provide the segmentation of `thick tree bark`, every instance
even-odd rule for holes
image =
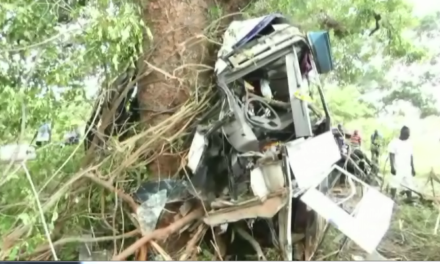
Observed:
[[[173,110],[177,110],[189,97],[194,95],[196,89],[210,84],[212,71],[208,69],[213,66],[216,48],[209,41],[205,35],[206,28],[211,24],[209,13],[210,8],[219,8],[226,13],[238,12],[241,7],[245,6],[249,1],[232,0],[219,2],[210,0],[187,0],[183,1],[173,0],[152,0],[145,3],[143,7],[143,18],[146,24],[152,31],[154,37],[153,42],[146,38],[144,48],[145,53],[143,61],[146,70],[155,70],[139,82],[139,100],[142,111],[141,118],[145,126],[157,125],[165,120],[173,114]],[[180,163],[179,156],[164,155],[148,166],[153,176],[160,176],[165,177],[174,175],[178,170]],[[234,17],[230,16],[217,22],[225,25]],[[176,131],[170,131],[171,135]]]
[[[207,85],[209,74],[197,74],[201,67],[196,65],[205,64],[210,55],[208,49],[208,41],[200,37],[208,23],[208,12],[209,4],[204,0],[187,0],[183,1],[173,0],[154,0],[146,2],[143,18],[147,26],[151,28],[154,38],[152,42],[147,39],[144,48],[145,52],[144,61],[146,70],[156,69],[150,74],[139,82],[139,96],[142,112],[140,117],[146,126],[156,125],[164,121],[174,113],[171,109],[178,109],[189,97],[198,85]],[[149,167],[153,177],[158,176],[166,177],[171,176],[177,171],[180,164],[178,156],[167,155],[155,160]],[[171,134],[176,131],[170,131]]]
[[[205,30],[212,21],[209,20],[209,8],[216,4],[210,0],[150,0],[142,6],[144,23],[151,29],[153,36],[153,41],[145,38],[144,55],[140,68],[145,65],[144,70],[153,72],[138,82],[140,108],[142,109],[141,120],[146,127],[157,125],[163,122],[173,114],[173,110],[178,110],[180,106],[193,96],[197,88],[210,85],[211,80],[213,63],[216,49],[205,36]],[[150,178],[167,177],[173,176],[178,170],[181,163],[179,155],[162,155],[149,164]],[[169,254],[175,253],[185,246],[189,235],[184,233],[177,238],[170,239],[162,245]],[[176,215],[167,213],[161,216],[158,226],[165,225],[173,221]],[[224,12],[236,12],[237,5],[229,3],[235,1],[221,2]],[[173,131],[169,131],[170,137],[180,128],[176,127]],[[157,142],[159,147],[167,142]],[[178,208],[174,208],[170,211],[179,212]],[[236,1],[246,3],[246,1]]]

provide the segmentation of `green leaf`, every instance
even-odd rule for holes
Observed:
[[[17,256],[19,251],[19,247],[13,247],[9,254],[8,259],[12,261],[17,259]]]
[[[57,220],[59,216],[57,211],[54,211],[52,215],[51,223],[52,221],[52,223],[56,221]]]
[[[121,40],[122,42],[126,42],[130,37],[130,32],[131,28],[129,27],[125,27],[127,28],[122,29],[121,36]],[[119,46],[118,44],[117,47]]]
[[[24,225],[27,225],[31,223],[31,219],[29,215],[30,214],[24,213],[22,213],[18,215],[18,218],[22,221]]]

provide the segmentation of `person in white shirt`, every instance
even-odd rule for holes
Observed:
[[[416,175],[414,167],[414,163],[413,150],[411,142],[409,139],[410,135],[410,129],[404,125],[401,129],[399,138],[396,138],[391,141],[388,147],[392,177],[390,183],[391,188],[390,192],[392,199],[396,199],[395,198],[397,191],[401,186],[405,186],[412,189],[412,178]],[[411,199],[411,191],[406,189],[405,192],[408,198]]]
[[[39,147],[46,143],[49,143],[51,139],[51,127],[50,123],[46,122],[39,128],[35,136],[36,140],[36,145]]]

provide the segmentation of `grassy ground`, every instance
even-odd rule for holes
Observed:
[[[438,249],[438,235],[434,232],[438,211],[434,208],[414,206],[399,204],[393,216],[392,224],[385,237],[378,248],[378,252],[390,260],[415,261],[431,261],[440,259],[440,252]],[[317,259],[322,260],[353,260],[359,256],[365,259],[365,253],[352,243],[348,246],[338,253],[340,244],[337,239],[340,235],[340,232],[331,227],[320,251],[318,252]]]
[[[391,226],[378,248],[378,252],[390,260],[415,261],[430,261],[440,259],[440,252],[438,249],[438,237],[436,223],[439,212],[438,207],[434,204],[422,204],[418,202],[414,205],[405,204],[404,197],[399,197],[398,201],[395,205],[395,209],[392,218]],[[365,259],[366,253],[351,242],[341,250],[339,250],[343,237],[340,232],[331,226],[321,248],[317,253],[316,260],[353,260],[357,258],[361,258]],[[422,189],[426,192],[433,190],[427,186]]]

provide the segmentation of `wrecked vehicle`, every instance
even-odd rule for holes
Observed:
[[[192,183],[210,209],[203,222],[211,226],[222,226],[223,232],[235,231],[245,240],[249,241],[251,232],[259,243],[250,242],[251,245],[275,244],[284,260],[310,260],[319,244],[324,226],[324,221],[316,212],[308,210],[300,195],[317,187],[321,193],[327,193],[338,180],[327,177],[334,169],[334,165],[344,160],[331,129],[331,121],[319,79],[319,74],[326,73],[333,69],[328,32],[309,33],[307,37],[280,15],[270,15],[262,18],[233,22],[225,34],[223,45],[219,53],[215,69],[217,77],[217,83],[223,97],[218,120],[210,126],[200,126],[194,137],[189,154],[188,166],[193,173]],[[324,116],[306,95],[313,89],[317,92]],[[259,259],[264,259],[260,249],[254,246]],[[237,232],[237,225],[250,230]],[[228,252],[232,255],[244,254],[240,245],[241,252]],[[232,228],[227,228],[227,224],[233,224]]]
[[[142,229],[152,232],[166,204],[176,202],[184,203],[178,210],[188,212],[184,202],[196,197],[203,202],[205,213],[202,223],[213,228],[213,232],[206,232],[205,241],[223,239],[226,249],[217,249],[225,259],[245,259],[246,255],[257,255],[258,260],[265,260],[264,247],[275,248],[283,260],[311,260],[323,237],[326,224],[331,223],[368,252],[373,252],[388,228],[392,201],[338,165],[344,158],[331,127],[330,116],[321,87],[319,75],[329,72],[333,69],[328,32],[314,32],[304,35],[282,15],[269,15],[260,18],[232,22],[225,33],[215,68],[217,83],[222,99],[213,110],[218,118],[199,124],[194,134],[188,156],[187,164],[190,180],[166,180],[142,185],[136,193],[137,200],[141,203],[138,215]],[[343,174],[352,188],[355,182],[360,183],[365,194],[355,212],[348,212],[339,206],[357,192],[355,187],[347,197],[343,197],[336,202],[327,196]],[[386,207],[371,223],[363,219],[368,215],[376,215],[371,200]],[[320,107],[314,105],[309,92],[314,92],[319,96]]]

